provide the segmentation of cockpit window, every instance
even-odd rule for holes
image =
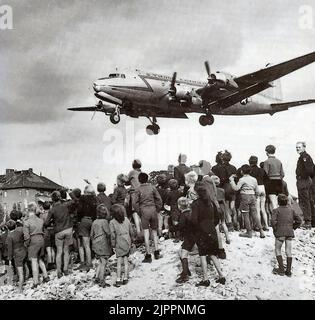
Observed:
[[[102,80],[114,78],[126,78],[125,74],[114,73],[110,74],[108,75],[110,76],[102,78],[98,79],[98,80]]]

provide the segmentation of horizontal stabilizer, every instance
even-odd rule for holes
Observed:
[[[311,99],[307,100],[303,100],[290,102],[281,103],[277,103],[271,104],[271,106],[274,110],[275,112],[279,111],[288,110],[288,108],[293,107],[309,104],[315,103],[315,99]]]

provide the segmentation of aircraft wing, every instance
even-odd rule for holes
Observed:
[[[276,65],[271,66],[255,72],[247,74],[243,76],[232,79],[237,83],[240,88],[243,88],[258,82],[271,82],[284,76],[305,66],[315,61],[315,52],[313,52],[297,58],[295,58],[290,60]]]
[[[309,104],[315,103],[315,99],[310,99],[306,100],[303,100],[290,102],[278,103],[271,104],[271,106],[275,111],[275,112],[288,110],[288,108],[304,105]]]

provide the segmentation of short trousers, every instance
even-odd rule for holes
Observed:
[[[15,267],[17,268],[19,267],[23,267],[23,264],[26,262],[27,252],[25,247],[22,247],[14,249],[13,255]]]
[[[150,229],[157,230],[158,228],[158,215],[155,207],[148,207],[146,208],[142,208],[141,211],[141,219],[142,227],[143,229],[147,229],[152,228]]]
[[[225,222],[225,210],[226,208],[224,203],[223,202],[219,202],[220,209],[219,214],[220,222]]]
[[[184,240],[181,247],[183,247],[181,248],[190,252],[191,250],[192,252],[192,250],[196,243],[196,236],[192,235],[188,235],[190,236],[184,236]]]
[[[293,240],[293,237],[289,237],[283,236],[285,237],[276,237],[277,240],[283,242],[287,240],[291,240],[289,241]]]
[[[55,234],[55,241],[56,247],[61,246],[68,246],[72,244],[73,243],[72,238],[72,231],[73,231],[72,227],[67,229],[66,229],[59,232]]]
[[[199,256],[213,255],[217,256],[219,253],[218,240],[216,234],[210,235],[206,233],[202,233],[202,234],[198,236],[196,243],[198,248]]]
[[[55,243],[55,234],[53,228],[47,228],[46,230],[45,228],[44,235],[44,240],[45,248],[50,247],[54,247]]]
[[[258,194],[256,194],[256,196],[261,198],[266,196],[265,186],[263,185],[258,185],[257,190],[258,188]]]
[[[83,217],[78,227],[78,235],[82,237],[90,237],[91,228],[92,226],[92,219],[89,217]]]
[[[240,194],[240,203],[239,210],[242,212],[246,212],[257,211],[256,206],[256,197],[255,195],[247,194]]]
[[[30,241],[30,243],[28,249],[28,257],[29,259],[34,258],[39,258],[43,257],[45,252],[44,239],[43,235],[39,234],[35,235],[32,235]]]
[[[267,196],[268,195],[277,195],[281,193],[283,193],[283,185],[282,180],[269,179],[266,183],[265,187]]]

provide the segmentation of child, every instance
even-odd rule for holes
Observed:
[[[214,175],[210,177],[214,182],[217,187],[217,199],[219,203],[220,209],[221,207],[220,214],[220,221],[219,223],[222,228],[226,238],[226,243],[229,244],[230,244],[231,241],[230,240],[228,229],[225,222],[225,217],[226,207],[227,205],[225,201],[225,192],[223,188],[219,188],[220,182],[220,178],[217,176]]]
[[[128,181],[128,177],[127,176],[123,174],[119,174],[117,177],[117,186],[114,191],[112,198],[112,203],[115,204],[119,204],[124,205],[127,194],[127,190],[125,186],[125,185]]]
[[[177,283],[183,283],[188,281],[191,274],[188,264],[188,258],[189,252],[191,252],[193,248],[196,243],[196,231],[194,226],[191,220],[191,215],[190,202],[188,198],[182,197],[178,199],[178,207],[181,213],[180,215],[178,227],[183,236],[184,240],[181,247],[179,254],[182,265],[182,272],[176,280]]]
[[[215,267],[219,275],[219,279],[215,281],[225,285],[225,278],[220,268],[220,264],[217,256],[219,253],[219,249],[217,233],[215,228],[219,221],[219,218],[216,209],[211,200],[208,194],[207,185],[203,182],[196,182],[195,189],[198,194],[198,199],[192,203],[192,212],[191,219],[193,224],[196,229],[196,241],[200,257],[203,274],[203,280],[196,284],[196,286],[203,286],[207,287],[211,284],[208,278],[207,263],[207,255],[209,256]]]
[[[284,274],[291,278],[292,254],[292,240],[294,236],[294,230],[299,227],[302,223],[302,219],[295,211],[292,207],[288,206],[288,197],[283,194],[278,194],[278,203],[279,207],[273,210],[272,215],[271,222],[275,237],[275,251],[278,264],[279,267],[273,269],[273,273],[279,275],[283,276]],[[285,243],[285,248],[287,259],[287,267],[285,272],[284,270],[283,259],[281,253],[281,249],[284,241]]]
[[[164,206],[168,197],[169,191],[168,187],[168,183],[166,174],[161,174],[157,176],[157,190],[159,193],[162,200],[162,206],[161,210],[158,215],[158,236],[162,238],[162,234],[163,226],[164,224],[164,231],[165,238],[168,238],[168,234],[169,226],[168,222],[169,218],[168,212],[164,209]]]
[[[170,179],[169,182],[170,191],[167,198],[166,203],[166,205],[170,206],[170,233],[172,233],[176,236],[174,242],[179,242],[178,236],[179,236],[177,227],[179,216],[179,212],[177,204],[178,199],[182,196],[182,192],[179,188],[178,180],[174,179]]]
[[[26,248],[24,245],[23,228],[20,226],[16,228],[16,222],[13,220],[9,220],[6,224],[9,231],[7,238],[8,250],[8,256],[9,264],[11,264],[11,260],[14,259],[14,263],[18,274],[19,281],[19,285],[18,287],[21,294],[24,281],[24,277],[23,267],[24,265],[26,269],[26,273],[28,273],[28,268],[26,263],[27,253]]]
[[[144,236],[146,251],[145,259],[141,262],[147,263],[151,263],[152,259],[150,251],[150,244],[149,240],[150,232],[151,227],[155,250],[154,255],[155,260],[160,258],[160,252],[158,249],[158,238],[157,234],[158,224],[158,214],[162,207],[162,200],[159,193],[154,186],[148,183],[148,174],[141,172],[138,177],[140,184],[140,186],[136,189],[134,197],[134,207],[136,211],[140,213],[142,227],[144,231]]]
[[[198,198],[198,196],[194,189],[195,184],[198,180],[198,175],[196,172],[192,171],[190,172],[185,174],[185,185],[189,188],[186,195],[190,202],[191,203]]]
[[[252,228],[250,220],[250,216],[252,217],[253,221],[259,230],[260,234],[260,238],[266,238],[260,222],[258,218],[256,203],[256,193],[259,194],[258,188],[258,184],[256,178],[250,176],[251,167],[246,164],[241,167],[241,172],[243,176],[240,178],[237,184],[235,183],[234,179],[236,176],[235,174],[231,175],[229,179],[232,188],[236,191],[240,191],[240,209],[242,213],[244,219],[247,232],[245,233],[240,233],[239,236],[242,237],[252,238]]]
[[[105,270],[107,263],[107,261],[111,254],[110,239],[110,233],[109,224],[107,220],[109,214],[108,210],[104,204],[97,205],[97,219],[92,223],[91,234],[90,236],[92,241],[92,249],[99,258],[100,262],[96,270],[96,275],[95,282],[102,287],[106,287],[110,286],[104,279]]]
[[[125,209],[122,205],[114,204],[111,209],[113,217],[109,224],[111,237],[111,244],[113,249],[116,254],[117,260],[117,279],[115,285],[117,288],[128,283],[129,273],[128,257],[130,253],[132,240],[133,236],[133,232],[131,224],[129,220],[125,216],[126,214]],[[122,261],[124,264],[124,278],[121,277],[121,271]]]

